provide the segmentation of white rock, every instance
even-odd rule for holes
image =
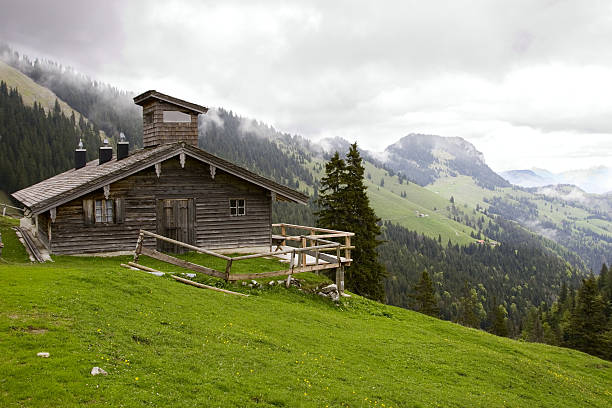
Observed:
[[[50,357],[50,353],[48,352],[41,352],[37,353],[37,356],[44,358],[48,358]]]
[[[273,280],[269,282],[269,285],[272,286],[276,285],[276,281]]]
[[[96,366],[92,368],[91,373],[92,376],[99,375],[108,375],[108,373],[104,370],[99,367]]]
[[[329,285],[324,287],[320,289],[323,293],[338,292],[338,289],[336,284],[331,284]]]

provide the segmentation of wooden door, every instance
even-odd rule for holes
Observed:
[[[182,199],[157,199],[157,233],[169,238],[193,245],[195,245],[195,214],[194,199],[190,198]],[[157,249],[164,252],[179,253],[183,253],[189,251],[181,246],[158,240]]]

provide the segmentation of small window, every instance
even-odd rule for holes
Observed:
[[[163,122],[166,123],[191,123],[191,115],[178,111],[163,111]]]
[[[244,199],[230,199],[230,216],[243,216],[246,214],[246,210],[245,201]]]
[[[114,223],[114,211],[113,200],[95,200],[95,223]]]

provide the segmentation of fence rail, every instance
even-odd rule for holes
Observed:
[[[291,276],[296,273],[329,269],[336,269],[336,279],[339,291],[343,291],[344,285],[344,265],[350,265],[350,250],[355,248],[350,244],[350,237],[355,235],[350,232],[340,231],[289,224],[274,224],[271,226],[281,228],[281,235],[273,235],[273,239],[278,242],[276,249],[265,252],[232,257],[166,237],[146,230],[140,230],[134,253],[134,262],[137,263],[141,254],[181,267],[228,281],[233,281],[283,276],[287,275],[287,285],[289,284]],[[173,244],[227,261],[224,272],[190,262],[144,246],[144,237],[150,237]],[[289,269],[275,271],[243,274],[236,274],[231,272],[234,262],[257,258],[283,255],[290,254]],[[299,229],[307,231],[309,235],[286,235],[286,228]],[[298,241],[301,245],[297,247],[286,247],[286,241]],[[327,238],[344,238],[344,243],[331,241]],[[314,258],[314,263],[307,264],[308,255]],[[324,253],[334,251],[335,255]],[[316,231],[324,233],[316,236]],[[340,256],[343,250],[345,257]]]
[[[4,203],[0,203],[0,207],[2,208],[2,216],[6,216],[6,212],[7,208],[8,208],[20,211],[23,213],[25,212],[25,208],[21,208],[9,205],[9,204]]]

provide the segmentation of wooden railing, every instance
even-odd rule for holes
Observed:
[[[272,224],[272,227],[280,229],[280,235],[272,235],[273,240],[279,241],[281,246],[285,246],[287,241],[297,241],[301,242],[301,247],[306,249],[308,240],[331,242],[333,242],[324,240],[336,238],[344,238],[344,245],[339,248],[345,251],[344,256],[347,262],[350,263],[351,259],[351,251],[354,247],[351,246],[351,238],[355,233],[350,232],[334,230],[322,228],[282,223],[277,224]],[[287,229],[291,229],[301,231],[306,231],[309,235],[287,235]],[[318,235],[317,233],[323,233]]]
[[[25,212],[25,208],[21,208],[12,206],[5,203],[0,203],[0,207],[2,208],[2,216],[6,216],[6,212],[7,208],[9,208],[23,212]]]
[[[350,265],[350,250],[354,248],[350,244],[350,237],[355,234],[348,232],[287,224],[274,224],[273,227],[281,228],[281,234],[271,237],[279,243],[274,250],[267,252],[232,257],[169,238],[144,230],[140,230],[134,254],[134,263],[137,263],[140,255],[144,255],[181,267],[228,281],[233,281],[282,276],[287,275],[287,285],[289,285],[291,276],[296,273],[329,269],[336,269],[336,279],[339,290],[343,292],[344,282],[344,265]],[[148,248],[143,245],[145,237],[150,237],[186,248],[190,250],[208,255],[224,260],[226,264],[225,270],[221,271],[200,265]],[[249,259],[290,254],[290,269],[266,272],[242,274],[232,274],[232,263]],[[286,235],[286,228],[309,231],[310,235]],[[300,242],[300,247],[293,247],[285,245],[287,241],[295,241]],[[344,244],[328,240],[328,238],[344,238]],[[307,264],[307,256],[314,257],[314,263]],[[317,231],[324,234],[316,235]],[[331,251],[335,254],[325,253]],[[341,256],[344,250],[344,258]]]

